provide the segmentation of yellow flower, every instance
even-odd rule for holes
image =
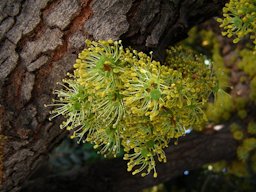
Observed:
[[[142,52],[130,49],[123,49],[120,41],[92,41],[86,40],[87,48],[80,53],[74,65],[74,75],[63,81],[68,85],[63,85],[65,89],[55,91],[58,98],[50,106],[57,107],[52,111],[53,115],[52,118],[62,115],[68,119],[62,123],[61,128],[65,128],[72,131],[71,139],[77,138],[79,143],[80,141],[93,143],[95,148],[106,157],[117,156],[123,147],[125,153],[124,159],[128,161],[128,171],[132,171],[132,174],[140,173],[144,176],[153,172],[153,176],[157,178],[156,165],[156,161],[162,162],[166,162],[166,157],[164,152],[164,148],[168,147],[170,139],[180,137],[185,135],[185,130],[192,127],[200,125],[205,119],[205,114],[202,110],[215,84],[215,79],[210,70],[203,62],[202,56],[193,56],[195,54],[179,47],[169,49],[165,67],[156,61],[152,60],[152,52],[150,57]]]

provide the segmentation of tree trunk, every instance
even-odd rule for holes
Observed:
[[[85,38],[96,39],[122,39],[125,45],[130,45],[137,49],[146,51],[154,50],[154,57],[160,60],[164,59],[164,50],[169,44],[173,44],[187,36],[187,32],[190,28],[219,13],[225,1],[219,0],[212,1],[206,0],[96,0],[1,0],[0,5],[0,137],[0,182],[2,191],[19,191],[24,183],[39,165],[48,158],[48,154],[65,135],[63,131],[58,128],[61,118],[49,123],[48,119],[49,109],[45,108],[44,104],[51,103],[52,91],[57,87],[56,83],[64,77],[67,71],[71,70],[77,55],[83,47]],[[153,183],[171,178],[187,167],[185,163],[181,164],[178,172],[172,173],[174,167],[180,163],[178,154],[174,159],[170,159],[159,179],[152,181],[152,179],[141,180],[136,177],[130,177],[126,174],[112,173],[112,179],[119,177],[125,179],[129,177],[127,181],[132,180],[134,187],[136,182],[139,184],[149,182]],[[176,147],[177,154],[186,153],[186,158],[193,157],[197,167],[203,163],[221,159],[217,154],[223,144],[218,137],[212,137],[211,144],[216,146],[212,152],[217,156],[201,161],[201,153],[208,153],[206,148],[191,153],[189,148]],[[233,156],[235,143],[230,139],[231,146],[221,158]],[[113,184],[122,185],[130,185],[124,181],[118,184],[113,179]],[[210,136],[200,136],[198,142],[203,141]],[[113,165],[114,161],[109,163]]]

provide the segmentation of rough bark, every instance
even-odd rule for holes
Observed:
[[[85,38],[102,39],[123,39],[125,45],[130,45],[138,49],[145,50],[154,49],[156,58],[163,59],[165,46],[176,42],[185,37],[189,28],[217,14],[225,2],[221,0],[212,1],[208,0],[187,0],[183,1],[177,0],[89,0],[1,0],[0,5],[0,155],[0,179],[2,191],[18,191],[23,184],[40,164],[47,159],[47,154],[64,136],[63,132],[58,127],[60,118],[50,123],[47,119],[49,111],[44,105],[51,102],[52,92],[56,87],[56,82],[61,81],[67,71],[71,70],[77,54],[83,48]],[[175,160],[171,163],[180,163]],[[226,156],[231,155],[227,152]]]

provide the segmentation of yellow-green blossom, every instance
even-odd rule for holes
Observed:
[[[178,138],[184,135],[187,128],[198,127],[206,120],[203,110],[210,94],[216,85],[216,81],[209,67],[203,64],[203,56],[197,56],[193,53],[180,47],[170,48],[167,52],[167,58],[164,66],[144,53],[129,48],[124,49],[120,41],[100,41],[96,42],[86,40],[87,48],[80,53],[74,65],[74,76],[68,77],[65,81],[64,90],[55,91],[58,98],[51,106],[55,106],[52,118],[62,115],[68,119],[62,123],[61,127],[72,131],[72,138],[76,138],[80,141],[93,143],[95,148],[105,156],[116,156],[123,147],[124,151],[124,159],[128,161],[128,170],[135,174],[140,173],[145,176],[153,171],[153,176],[157,177],[156,166],[156,161],[162,162],[166,162],[166,158],[164,148],[168,147],[170,139],[174,138]]]
[[[217,21],[221,23],[220,27],[222,27],[225,31],[221,33],[225,36],[230,37],[228,38],[232,37],[236,38],[232,42],[236,43],[240,40],[247,35],[249,35],[255,45],[256,45],[256,4],[255,0],[231,0],[227,3],[223,9],[223,14],[224,18],[219,18]]]

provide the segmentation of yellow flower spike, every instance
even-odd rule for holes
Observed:
[[[232,41],[235,43],[239,42],[242,38],[249,34],[253,36],[255,36],[256,26],[255,27],[256,14],[255,16],[256,8],[255,1],[253,0],[246,0],[241,3],[240,1],[234,0],[230,0],[229,3],[225,4],[225,6],[223,9],[223,14],[224,18],[223,19],[219,18],[216,20],[220,23],[220,27],[224,28],[225,32],[222,32],[222,35],[231,38],[231,37],[235,37],[236,38]],[[256,37],[252,38],[255,39]]]
[[[171,48],[167,51],[166,66],[161,66],[159,62],[152,60],[152,52],[150,56],[129,48],[124,49],[121,44],[121,41],[105,40],[97,41],[86,41],[87,48],[80,53],[74,65],[74,76],[71,75],[63,82],[65,90],[55,91],[58,98],[51,106],[56,107],[52,112],[52,118],[62,115],[68,119],[62,123],[61,127],[73,132],[71,138],[76,138],[80,141],[92,143],[97,150],[105,157],[116,157],[120,150],[121,146],[125,152],[123,159],[128,161],[126,169],[134,174],[140,173],[143,177],[153,172],[153,177],[157,177],[156,168],[156,161],[162,162],[166,162],[166,157],[163,149],[167,147],[170,139],[179,137],[184,135],[186,128],[199,125],[204,120],[202,110],[214,86],[214,77],[208,68],[204,64],[201,56],[196,57],[191,53],[179,47]],[[198,88],[193,92],[193,86]],[[174,68],[168,67],[170,63]]]

